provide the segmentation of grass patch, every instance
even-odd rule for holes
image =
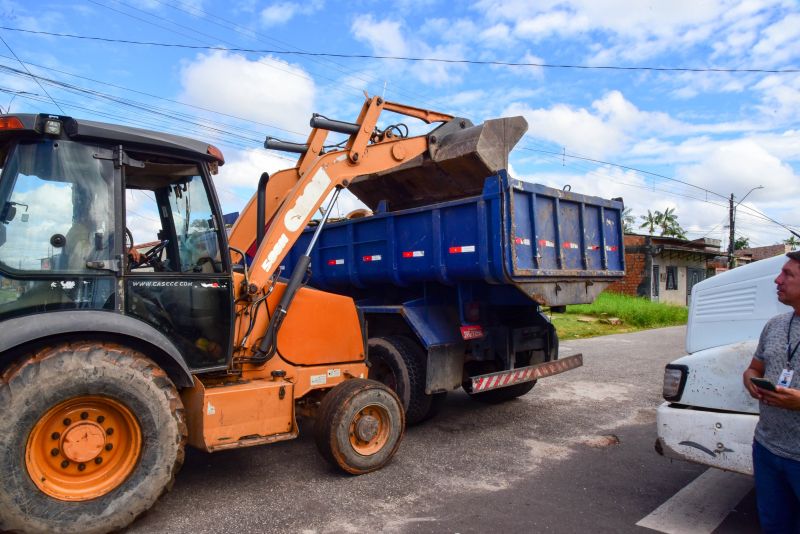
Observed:
[[[551,318],[559,334],[562,339],[591,337],[595,336],[686,324],[688,317],[687,307],[654,302],[644,298],[604,292],[591,304],[568,306],[566,314],[552,314]],[[614,318],[620,319],[621,324],[607,324],[608,319],[613,322]]]

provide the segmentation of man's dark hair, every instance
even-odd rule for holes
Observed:
[[[786,256],[793,260],[800,261],[800,251],[793,251],[787,253]]]

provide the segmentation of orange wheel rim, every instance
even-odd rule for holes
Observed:
[[[142,448],[141,430],[137,419],[127,407],[112,398],[97,396],[85,396],[67,400],[50,409],[35,425],[29,437],[26,448],[26,468],[33,482],[40,490],[51,497],[66,501],[84,501],[103,496],[124,482],[138,463]]]
[[[351,422],[349,432],[351,445],[356,452],[364,456],[372,455],[378,452],[385,446],[389,439],[391,425],[389,412],[385,406],[374,404],[365,407],[356,414]]]

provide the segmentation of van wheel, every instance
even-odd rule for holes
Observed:
[[[331,464],[351,474],[358,475],[379,469],[389,462],[395,453],[404,434],[405,418],[400,401],[393,391],[379,382],[365,379],[349,379],[339,384],[324,396],[315,424],[315,441],[320,452]]]
[[[6,372],[0,380],[0,401],[4,414],[0,419],[0,465],[4,466],[3,482],[0,486],[0,530],[101,533],[123,528],[151,506],[171,484],[183,461],[186,428],[181,400],[166,373],[141,353],[113,343],[81,342],[59,345],[41,350]]]
[[[438,411],[439,402],[434,405],[433,396],[425,393],[426,371],[426,355],[421,346],[407,336],[399,335],[370,338],[368,344],[370,367],[369,378],[380,382],[395,391],[403,404],[407,425],[414,425],[430,418]]]

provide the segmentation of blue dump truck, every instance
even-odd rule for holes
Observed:
[[[558,336],[541,306],[557,307],[590,302],[611,283],[625,275],[621,199],[607,200],[516,180],[502,168],[480,178],[451,172],[452,179],[424,194],[397,194],[409,181],[400,176],[381,176],[377,188],[374,179],[362,188],[356,182],[350,188],[373,209],[368,216],[327,223],[313,248],[308,285],[353,297],[367,325],[371,377],[392,387],[405,405],[408,423],[417,423],[433,416],[447,392],[462,386],[473,399],[496,404],[529,393],[538,379],[582,365],[580,354],[558,360]],[[285,272],[291,272],[311,241],[315,228],[309,227],[284,261]]]

